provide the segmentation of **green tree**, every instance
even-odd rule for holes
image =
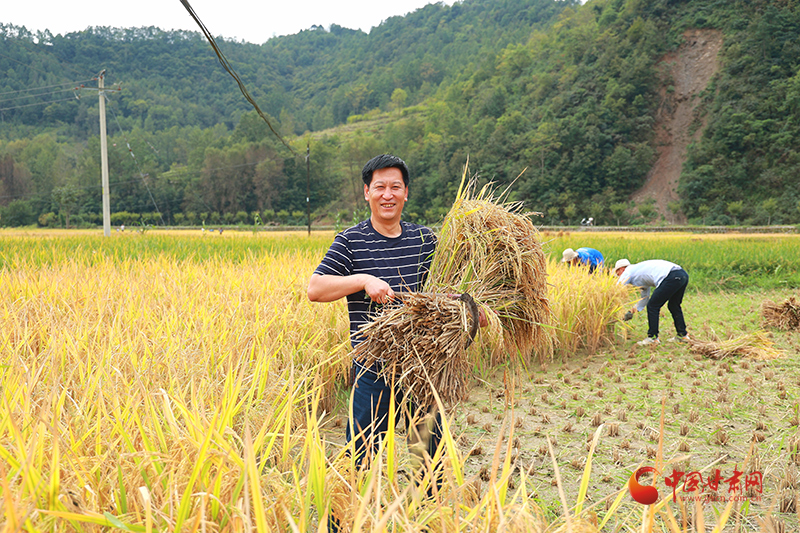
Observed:
[[[554,224],[557,219],[559,215],[560,210],[557,206],[552,206],[547,209],[547,213],[550,218],[551,224]],[[800,210],[800,205],[799,208]]]
[[[627,213],[628,207],[627,203],[617,202],[619,203],[614,203],[609,206],[609,209],[614,217],[616,221],[616,225],[620,227],[620,220],[624,218]]]
[[[637,209],[640,215],[644,219],[645,223],[650,221],[654,216],[656,212],[655,205],[655,201],[651,199],[649,200],[637,205]]]
[[[402,109],[405,105],[408,98],[408,93],[401,88],[395,88],[391,95],[391,101],[392,109],[397,110]]]
[[[600,203],[598,202],[591,202],[589,209],[590,216],[594,218],[594,226],[600,225],[600,221],[606,208]]]
[[[64,217],[66,228],[70,227],[70,214],[77,211],[80,205],[81,197],[81,191],[76,187],[69,185],[60,187],[56,187],[52,192],[52,202],[58,211],[60,215]]]
[[[564,209],[564,214],[568,225],[575,219],[577,212],[577,206],[573,203],[569,203]]]
[[[728,214],[732,217],[734,221],[734,225],[738,225],[738,217],[742,214],[744,207],[743,201],[732,201],[727,204],[727,210]]]
[[[34,213],[30,202],[26,200],[13,200],[6,207],[0,208],[0,224],[14,227],[30,225],[36,223],[38,217]]]
[[[708,214],[710,210],[709,206],[705,204],[702,204],[697,208],[698,212],[702,218],[702,224],[705,225],[706,221],[706,217]]]
[[[768,217],[767,224],[768,226],[771,225],[771,220],[778,208],[778,203],[776,198],[772,197],[764,200],[761,204],[761,208],[766,212]]]
[[[679,201],[670,201],[667,203],[667,207],[670,212],[673,216],[673,222],[674,224],[676,218],[681,211],[681,205]]]

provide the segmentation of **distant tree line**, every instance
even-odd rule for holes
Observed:
[[[96,224],[101,210],[97,92],[72,90],[69,81],[94,86],[90,78],[101,68],[109,69],[106,85],[123,87],[107,99],[112,210],[118,220],[150,224],[304,223],[306,204],[305,144],[310,144],[312,187],[308,200],[316,220],[347,222],[364,214],[359,171],[366,159],[379,152],[394,152],[406,158],[414,174],[406,218],[433,224],[447,211],[468,159],[471,173],[504,186],[514,183],[510,199],[524,201],[547,224],[575,224],[590,215],[600,224],[654,223],[657,215],[652,203],[630,204],[629,195],[642,184],[655,159],[654,118],[663,86],[671,83],[657,64],[664,54],[678,47],[686,28],[714,28],[724,33],[721,69],[704,93],[693,128],[705,127],[701,138],[689,147],[679,189],[680,201],[669,204],[670,214],[708,225],[800,223],[800,43],[800,11],[792,2],[696,0],[596,0],[582,7],[578,1],[528,0],[467,0],[453,5],[432,4],[405,17],[393,17],[367,34],[337,26],[317,27],[258,45],[225,41],[222,48],[296,155],[280,144],[250,108],[199,33],[100,28],[59,36],[1,24],[0,87],[0,225],[40,224],[54,226]]]

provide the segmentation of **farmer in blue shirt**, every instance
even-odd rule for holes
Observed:
[[[669,340],[688,343],[689,339],[681,305],[689,278],[688,273],[679,265],[663,260],[648,260],[635,264],[631,264],[628,259],[619,259],[614,266],[615,274],[619,277],[618,284],[628,284],[641,289],[641,298],[634,307],[625,313],[624,320],[630,320],[635,312],[647,309],[648,321],[648,337],[636,344],[645,346],[659,344],[659,316],[661,307],[668,303],[668,308],[672,316],[678,337]]]
[[[604,262],[603,255],[596,249],[586,247],[582,247],[574,251],[572,248],[567,248],[562,255],[562,263],[567,263],[571,265],[585,265],[589,267],[590,273],[603,266]]]

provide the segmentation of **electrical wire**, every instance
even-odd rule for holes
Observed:
[[[70,101],[75,100],[75,96],[71,98],[60,99],[28,104],[26,104],[12,107],[0,108],[0,111],[3,111],[16,109],[34,106],[50,104],[59,102]]]
[[[119,130],[125,140],[129,153],[133,159],[139,173],[140,178],[145,187],[152,202],[161,219],[162,225],[166,225],[161,212],[145,179],[145,176],[137,160],[126,135],[120,124],[116,114],[111,106],[106,107],[112,114]],[[104,92],[102,95],[108,102],[108,98]]]
[[[52,75],[52,74],[34,67],[27,63],[21,61],[5,54],[0,53],[0,57],[3,57],[9,60],[24,66],[32,70],[48,76]],[[26,46],[22,45],[22,41],[16,41],[21,47],[27,48]]]
[[[272,132],[281,142],[285,146],[296,156],[300,156],[278,133],[273,127],[266,116],[252,97],[241,79],[218,46],[214,38],[194,10],[187,0],[180,0],[190,15],[195,21],[210,44],[218,58],[221,65],[236,81],[242,94],[266,123]]]
[[[8,94],[12,94],[29,91],[37,90],[46,89],[68,85],[76,88],[85,83],[92,81],[91,78],[87,80],[82,80],[75,82],[68,82],[52,85],[36,87],[29,88],[3,92],[0,92],[0,96]]]
[[[76,90],[79,88],[72,88],[68,89],[62,89],[55,91],[31,94],[16,96],[9,98],[4,99],[0,99],[0,103],[9,102],[15,100],[45,96],[67,92],[71,92]]]
[[[34,197],[41,196],[41,193],[28,193],[12,195],[0,195],[0,199],[11,199],[9,200],[28,198]],[[102,184],[97,184],[91,185],[70,186],[71,188],[78,189],[98,189],[102,188]],[[126,180],[110,182],[108,186],[114,185],[118,185],[132,183],[140,181],[136,179],[132,179],[130,180]]]

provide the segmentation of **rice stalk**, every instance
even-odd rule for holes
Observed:
[[[601,347],[615,344],[619,338],[627,333],[627,327],[619,319],[620,313],[632,299],[634,288],[616,283],[618,279],[606,270],[598,270],[590,274],[587,268],[575,268],[550,260],[548,264],[549,292],[553,316],[553,334],[555,338],[556,352],[565,358],[581,350],[594,355]]]
[[[255,526],[256,519],[272,530],[286,519],[271,512],[259,516],[251,504],[240,506],[238,501],[262,498],[265,510],[279,503],[302,522],[304,503],[293,495],[298,487],[305,495],[308,481],[293,482],[296,461],[310,463],[309,453],[302,453],[303,427],[308,423],[300,405],[311,402],[324,407],[338,376],[345,375],[342,344],[348,335],[340,306],[308,306],[295,268],[305,262],[310,270],[317,258],[289,254],[275,262],[257,258],[237,264],[218,259],[202,264],[180,264],[161,259],[131,262],[102,259],[90,265],[68,259],[39,267],[20,261],[17,270],[0,270],[0,351],[0,463],[10,469],[4,487],[2,528],[32,520],[30,529],[87,528],[84,523],[147,530],[204,528],[206,523],[225,529],[237,521]],[[256,473],[247,487],[243,484],[245,467]],[[243,437],[246,427],[256,428],[248,447]],[[312,321],[327,325],[321,331],[303,327]]]
[[[467,293],[499,317],[507,349],[513,353],[518,352],[524,361],[533,353],[540,362],[548,361],[552,355],[552,339],[547,328],[552,323],[546,284],[547,268],[538,232],[527,213],[522,212],[522,203],[507,202],[488,185],[477,190],[477,179],[466,180],[466,168],[461,186],[453,204],[443,223],[426,287],[426,291]]]

